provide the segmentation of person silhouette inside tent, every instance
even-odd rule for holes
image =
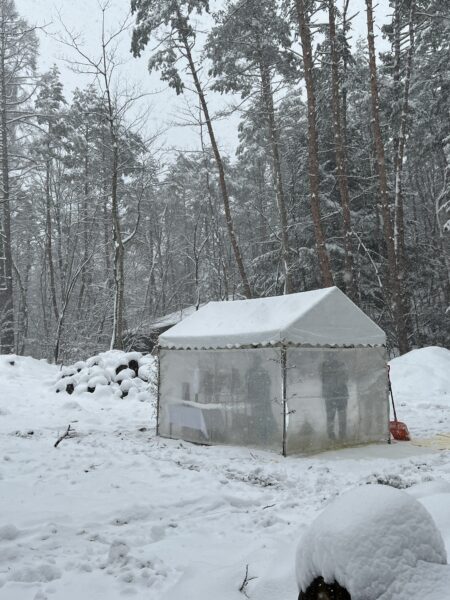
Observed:
[[[322,394],[325,402],[327,426],[327,433],[330,440],[336,440],[336,415],[338,423],[338,436],[341,441],[346,437],[347,421],[348,387],[348,374],[345,366],[342,360],[335,356],[335,351],[330,351],[326,353],[326,357],[322,364],[321,372],[322,382]]]
[[[269,375],[262,363],[262,357],[255,351],[252,357],[251,365],[246,376],[248,403],[250,410],[250,419],[248,437],[251,442],[265,444],[270,442],[273,438],[277,430],[277,424],[272,410],[271,387],[271,380]]]

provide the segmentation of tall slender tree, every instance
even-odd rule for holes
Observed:
[[[13,0],[0,0],[0,154],[1,158],[0,187],[0,352],[8,353],[14,351],[14,306],[13,283],[13,264],[11,226],[11,205],[14,200],[14,188],[11,182],[11,173],[16,166],[15,161],[11,159],[11,150],[16,141],[16,135],[19,127],[30,115],[27,105],[34,90],[30,80],[34,75],[35,59],[37,48],[37,41],[33,29],[29,27],[25,20],[19,17]]]
[[[264,119],[269,135],[275,196],[280,223],[280,234],[281,250],[284,275],[284,293],[289,293],[293,291],[288,215],[282,168],[282,154],[278,116],[275,107],[272,79],[277,74],[286,73],[292,65],[292,53],[288,52],[292,43],[288,23],[280,17],[272,0],[251,0],[246,2],[229,2],[225,10],[216,15],[216,25],[209,34],[206,46],[207,52],[213,64],[210,72],[216,79],[212,87],[222,92],[240,92],[243,98],[247,98],[256,91],[260,96]]]
[[[247,298],[252,298],[252,291],[235,229],[223,159],[217,142],[204,87],[201,82],[198,68],[195,61],[193,51],[195,44],[195,32],[190,21],[190,14],[194,11],[200,13],[208,9],[208,0],[188,0],[169,2],[158,0],[151,2],[144,0],[131,0],[131,9],[136,18],[136,23],[133,31],[132,50],[134,56],[139,56],[147,45],[151,36],[157,33],[164,25],[163,39],[160,49],[153,54],[148,62],[150,72],[158,69],[161,73],[161,78],[169,83],[170,87],[174,88],[178,94],[182,93],[184,85],[177,67],[179,59],[183,59],[194,84],[194,88],[197,95],[210,141],[218,172],[225,219],[228,235],[242,283],[244,293]]]
[[[356,299],[357,293],[354,271],[352,230],[347,165],[348,165],[344,126],[342,115],[342,86],[340,82],[340,71],[339,67],[340,59],[336,29],[336,17],[335,0],[328,0],[329,36],[330,40],[332,97],[332,115],[334,135],[334,142],[339,189],[342,212],[342,228],[344,240],[345,264],[344,280],[347,292],[352,299]]]
[[[333,286],[333,277],[321,218],[320,195],[320,167],[318,142],[315,87],[314,82],[314,67],[310,21],[310,7],[306,5],[305,0],[295,0],[295,5],[302,50],[304,76],[307,95],[308,117],[308,157],[311,213],[313,218],[316,246],[322,281],[323,286]]]
[[[379,185],[380,203],[383,222],[384,239],[387,253],[388,287],[387,291],[389,298],[396,329],[398,347],[401,354],[407,352],[409,348],[406,319],[402,309],[402,292],[400,280],[398,274],[398,270],[390,205],[384,148],[380,120],[380,112],[375,49],[373,7],[372,0],[366,0],[368,42],[369,56],[371,103],[373,136]]]

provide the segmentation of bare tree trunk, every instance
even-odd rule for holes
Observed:
[[[275,114],[269,70],[261,58],[259,63],[260,69],[262,98],[265,106],[268,127],[272,153],[273,176],[276,195],[277,205],[281,228],[281,242],[284,272],[284,294],[292,293],[293,287],[289,264],[290,262],[288,223],[288,218],[284,193],[282,176],[280,152],[279,134],[275,118]]]
[[[108,176],[107,172],[108,168],[106,156],[106,142],[104,134],[102,132],[102,184],[103,202],[102,206],[103,212],[103,230],[104,252],[104,264],[108,288],[112,288],[111,267],[111,263],[112,247],[110,234],[112,229],[110,222],[110,216],[108,204],[109,195],[108,188]]]
[[[347,145],[347,87],[348,83],[347,74],[348,65],[347,60],[347,52],[344,48],[342,66],[343,64],[343,84],[341,93],[342,97],[342,134],[344,142],[345,148]],[[347,15],[349,3],[349,0],[343,0],[342,21],[342,28],[344,44],[346,44],[347,40],[346,34],[347,30]]]
[[[13,260],[13,267],[15,274],[20,296],[20,300],[17,315],[16,347],[16,352],[19,356],[24,354],[25,344],[28,331],[28,310],[26,294],[26,290],[24,286],[19,272],[16,265]]]
[[[57,327],[53,352],[53,357],[55,364],[58,363],[60,356],[60,347],[65,323],[65,319],[73,290],[82,270],[92,258],[92,255],[87,257],[86,261],[82,262],[73,275],[69,278],[66,290],[63,298],[62,299],[62,304],[57,324]]]
[[[50,286],[50,292],[53,310],[56,321],[58,321],[59,315],[56,292],[55,275],[53,259],[52,242],[52,227],[51,204],[51,186],[50,182],[51,172],[50,145],[51,144],[47,143],[47,155],[45,163],[45,190],[46,212],[46,240],[45,244],[46,254],[49,272]]]
[[[305,0],[296,0],[296,6],[303,57],[304,73],[307,94],[308,116],[308,148],[310,195],[311,210],[314,227],[315,240],[322,282],[325,287],[333,285],[333,277],[328,253],[325,242],[325,238],[321,221],[320,200],[320,176],[318,152],[318,137],[316,123],[316,101],[314,88],[311,34],[307,12],[305,5]]]
[[[111,179],[111,202],[113,226],[114,254],[114,264],[113,268],[114,276],[114,309],[113,332],[111,343],[111,349],[123,349],[123,329],[124,307],[124,248],[120,224],[117,193],[118,169],[118,144],[112,114],[112,104],[108,90],[108,100],[110,117],[110,128],[112,147],[112,153],[113,157]]]
[[[0,353],[14,353],[14,312],[12,266],[10,197],[9,172],[9,158],[7,118],[7,108],[8,96],[6,67],[5,63],[6,43],[6,33],[4,25],[4,16],[2,13],[1,21],[0,76],[1,80],[0,84],[1,104],[0,111],[1,125],[1,169],[0,228]]]
[[[409,350],[406,323],[402,309],[402,297],[400,281],[398,275],[392,224],[390,211],[383,140],[381,130],[379,112],[379,103],[374,36],[373,23],[373,11],[372,0],[366,0],[370,79],[371,91],[372,121],[374,141],[379,182],[380,200],[383,222],[383,230],[387,253],[388,279],[389,283],[388,292],[397,335],[398,347],[401,355]]]
[[[13,266],[19,288],[21,300],[19,313],[17,318],[18,324],[17,330],[18,330],[16,342],[17,354],[21,355],[25,354],[27,342],[29,325],[28,296],[29,276],[32,268],[31,245],[30,237],[28,237],[26,244],[27,251],[26,254],[27,258],[26,261],[24,277],[22,278],[13,260]]]
[[[89,128],[85,127],[85,142],[84,173],[83,199],[82,208],[83,241],[83,262],[86,262],[88,254],[88,214],[89,192]],[[87,268],[84,268],[81,273],[81,282],[78,300],[78,311],[80,311],[83,302],[84,296],[89,284],[89,280]]]
[[[344,241],[345,263],[344,279],[347,293],[354,301],[357,296],[354,274],[352,234],[349,191],[348,187],[347,164],[347,157],[344,137],[342,131],[341,107],[339,77],[339,60],[338,51],[336,45],[336,35],[335,12],[334,0],[329,0],[328,4],[330,44],[331,54],[332,88],[332,102],[335,151],[339,188],[343,219],[342,225]]]
[[[403,187],[402,176],[405,146],[406,142],[407,121],[409,110],[409,96],[413,59],[415,48],[414,21],[415,5],[415,0],[411,0],[409,19],[409,40],[410,42],[407,55],[402,106],[401,110],[399,132],[396,145],[396,152],[394,160],[395,170],[395,188],[394,239],[400,278],[402,278],[405,266],[404,217]],[[396,1],[396,9],[398,22],[395,34],[396,40],[395,45],[396,63],[400,61],[400,32],[401,28],[398,4],[398,0]],[[400,95],[396,98],[400,102]]]
[[[244,290],[244,295],[248,298],[252,298],[252,292],[244,265],[240,249],[235,232],[233,220],[231,213],[229,197],[225,176],[223,161],[217,143],[211,121],[205,95],[199,79],[197,71],[192,55],[190,44],[183,26],[183,19],[179,11],[178,16],[180,24],[179,27],[179,32],[189,66],[190,71],[203,113],[216,163],[219,173],[219,181],[223,203],[227,228],[235,259],[243,286]]]
[[[103,18],[102,25],[102,66],[99,71],[103,80],[106,99],[107,119],[109,130],[112,156],[111,173],[111,208],[113,227],[114,257],[113,265],[114,287],[113,331],[110,345],[111,349],[123,350],[124,308],[124,291],[125,287],[124,276],[124,246],[122,236],[117,193],[118,181],[119,159],[118,136],[118,126],[117,117],[111,93],[110,84],[111,79],[108,70],[107,41],[105,39],[105,7],[102,11]]]

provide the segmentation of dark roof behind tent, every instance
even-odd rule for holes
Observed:
[[[159,336],[159,345],[164,348],[185,349],[207,349],[236,347],[253,345],[258,346],[276,345],[281,343],[320,346],[384,346],[386,340],[384,332],[340,290],[336,286],[323,289],[288,295],[248,300],[213,302],[209,303]]]
[[[164,331],[175,325],[184,319],[191,315],[197,311],[197,307],[195,305],[191,305],[168,314],[158,317],[150,323],[151,330],[159,329]],[[200,304],[200,308],[206,304]]]
[[[158,341],[159,336],[173,326],[196,311],[196,306],[192,305],[156,318],[152,321],[141,324],[133,330],[127,330],[124,335],[124,345],[127,351],[138,351],[144,353],[152,352]]]

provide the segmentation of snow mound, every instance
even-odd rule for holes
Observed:
[[[152,389],[156,375],[155,358],[150,355],[143,355],[138,352],[125,352],[117,350],[111,350],[92,357],[85,361],[78,361],[74,365],[62,367],[55,389],[56,393],[63,392],[76,395],[87,392],[98,395],[102,395],[113,392],[114,396],[122,398],[129,396],[142,401],[150,400],[152,395]]]
[[[390,361],[392,386],[395,399],[406,403],[410,405],[429,404],[436,401],[446,407],[450,407],[450,350],[440,347],[433,346],[412,351]]]
[[[347,589],[353,600],[374,600],[382,598],[403,598],[403,595],[390,595],[389,588],[398,585],[399,580],[409,580],[411,571],[417,568],[423,569],[422,563],[432,563],[436,565],[445,565],[447,560],[443,539],[431,516],[423,506],[409,494],[391,487],[367,485],[350,491],[337,498],[315,520],[304,534],[298,546],[296,562],[297,581],[303,592],[320,575],[326,583],[336,582]]]

